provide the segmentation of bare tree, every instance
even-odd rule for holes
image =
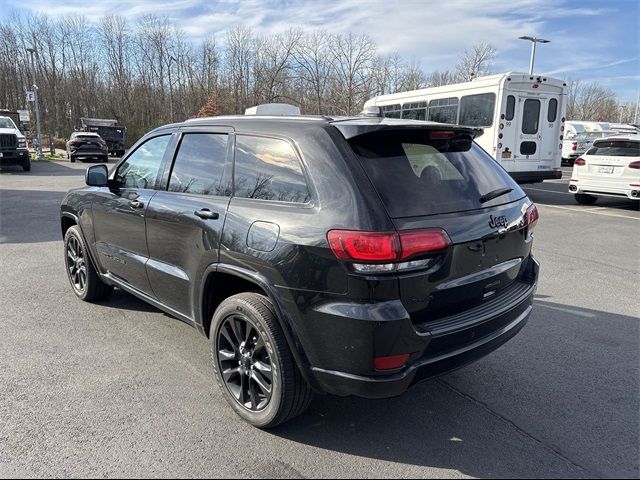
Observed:
[[[458,63],[456,67],[456,81],[461,82],[469,81],[480,76],[487,75],[490,71],[491,64],[496,55],[496,49],[488,43],[482,42],[465,51],[459,56]]]

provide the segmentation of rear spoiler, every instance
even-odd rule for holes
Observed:
[[[383,131],[410,130],[441,131],[447,131],[454,132],[456,137],[470,137],[474,139],[482,135],[484,131],[482,128],[470,127],[432,122],[386,118],[366,117],[359,117],[340,120],[335,120],[329,123],[341,132],[340,133],[348,140],[366,134]]]

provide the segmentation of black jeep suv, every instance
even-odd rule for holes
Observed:
[[[538,218],[537,209],[507,173],[472,141],[482,130],[427,122],[362,116],[347,118],[254,115],[197,119],[158,128],[142,138],[109,174],[104,164],[88,168],[85,188],[69,191],[60,208],[65,264],[74,293],[86,302],[103,298],[116,286],[192,325],[209,338],[218,383],[228,402],[243,419],[260,428],[273,427],[305,411],[315,392],[378,398],[400,395],[416,382],[445,373],[480,358],[509,340],[524,326],[530,314],[539,268],[531,253],[532,234]]]

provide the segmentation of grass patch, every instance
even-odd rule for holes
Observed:
[[[60,154],[43,154],[43,160],[52,161],[62,161],[67,160],[66,156],[64,156]],[[30,152],[30,155],[31,161],[37,161],[36,158],[36,153],[34,152]]]

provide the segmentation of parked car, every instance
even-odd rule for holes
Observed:
[[[141,138],[109,174],[104,164],[88,168],[85,187],[68,192],[60,207],[65,264],[72,289],[81,300],[93,301],[107,297],[116,285],[194,327],[209,338],[216,378],[226,400],[243,419],[260,428],[273,427],[305,411],[316,392],[374,398],[396,397],[415,383],[466,365],[499,347],[521,330],[530,315],[539,269],[530,249],[539,212],[507,172],[473,141],[482,129],[415,120],[383,118],[378,106],[366,116],[344,118],[275,114],[277,108],[257,110],[269,114],[196,119],[158,128]]]
[[[73,132],[67,144],[67,156],[72,163],[81,158],[86,159],[92,158],[101,161],[107,161],[108,153],[107,143],[97,134],[90,132]]]
[[[575,198],[578,203],[590,205],[595,203],[598,197],[619,197],[640,201],[640,135],[634,134],[603,138],[595,140],[592,147],[582,156],[575,161],[569,187],[569,191],[575,194]]]
[[[604,137],[616,135],[616,132],[588,132],[584,131],[575,135],[569,135],[563,140],[562,155],[562,165],[573,166],[575,160],[585,153],[592,145],[595,140]]]
[[[27,141],[25,137],[20,131],[10,117],[0,116],[0,166],[11,165],[18,165],[22,167],[23,171],[31,171],[31,162],[27,146]]]

